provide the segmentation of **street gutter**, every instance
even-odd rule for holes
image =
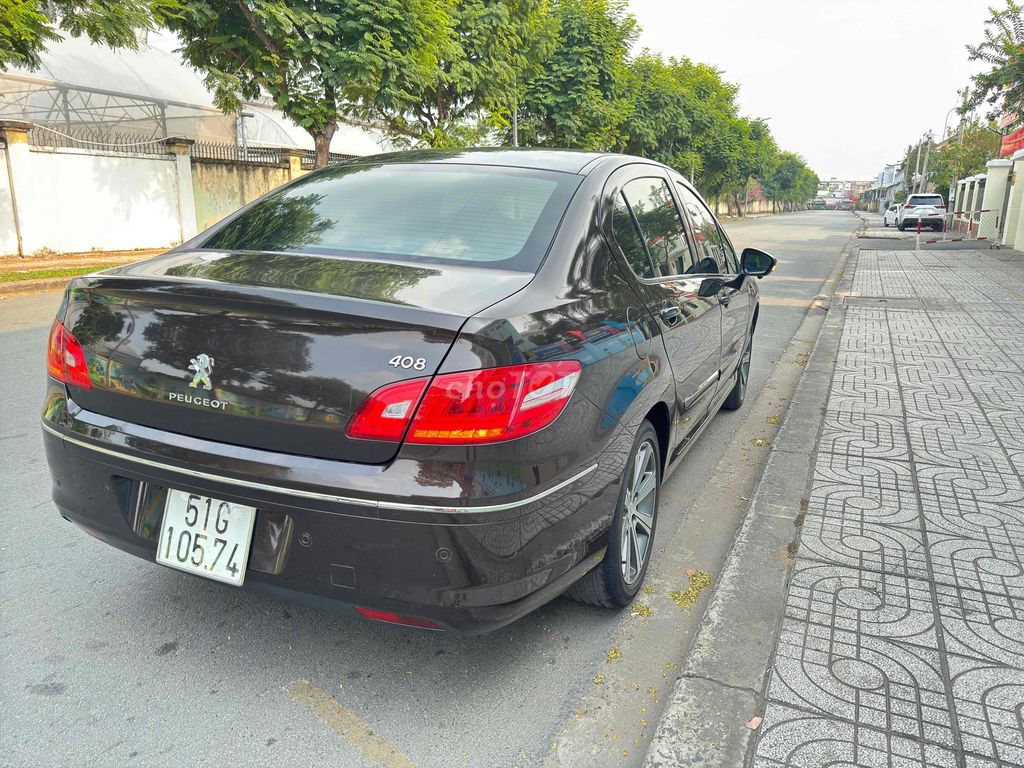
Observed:
[[[796,359],[806,364],[783,370],[752,404],[751,421],[761,410],[761,400],[778,397],[778,391],[796,388],[747,511],[716,581],[717,586],[706,609],[643,763],[644,768],[675,768],[679,766],[743,766],[755,741],[755,730],[764,711],[766,683],[781,622],[812,470],[814,454],[842,328],[843,311],[832,312],[838,287],[852,283],[852,271],[846,272],[847,263],[860,251],[852,238],[779,362]],[[724,454],[734,456],[750,436],[741,428]],[[731,469],[720,466],[714,476],[728,477]]]

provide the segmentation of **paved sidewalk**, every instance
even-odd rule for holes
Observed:
[[[857,258],[822,428],[781,629],[770,674],[764,720],[757,732],[755,768],[854,766],[995,768],[1024,762],[1024,258],[1010,251],[864,251]]]

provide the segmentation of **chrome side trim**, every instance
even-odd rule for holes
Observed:
[[[687,408],[694,402],[710,387],[720,379],[721,374],[721,370],[719,369],[699,386],[695,392],[684,400],[684,408]]]
[[[396,502],[387,502],[308,491],[241,479],[185,468],[135,456],[78,439],[58,430],[43,421],[42,428],[62,440],[93,451],[160,470],[178,473],[192,477],[252,489],[316,500],[367,507],[411,511],[454,513],[479,513],[509,510],[538,501],[568,486],[597,469],[596,463],[552,487],[526,498],[501,504],[464,507],[454,506],[405,504]]]

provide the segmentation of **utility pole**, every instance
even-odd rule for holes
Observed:
[[[920,140],[917,146],[917,153],[914,174],[911,180],[911,193],[919,191],[917,188],[920,168],[922,144],[921,144]]]
[[[917,190],[920,192],[927,192],[928,174],[928,168],[930,155],[930,151],[932,146],[932,135],[930,130],[926,136],[927,144],[923,168],[922,172],[921,189]]]

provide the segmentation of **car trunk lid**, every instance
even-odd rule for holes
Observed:
[[[395,456],[398,444],[350,439],[344,433],[351,415],[370,391],[399,380],[431,375],[437,370],[466,318],[527,285],[532,275],[524,273],[275,253],[186,251],[74,281],[69,291],[65,324],[83,346],[93,385],[89,390],[71,387],[71,398],[85,409],[141,425],[247,447],[365,463],[385,463]]]

